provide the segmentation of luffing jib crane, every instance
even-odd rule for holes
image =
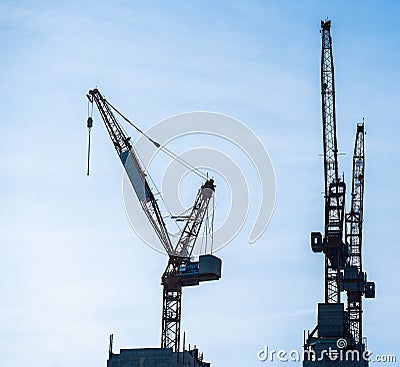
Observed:
[[[362,237],[363,215],[364,181],[365,160],[364,147],[364,122],[357,126],[353,157],[352,180],[352,190],[350,211],[346,215],[346,236],[349,249],[349,256],[344,271],[344,276],[343,287],[347,295],[347,308],[349,320],[349,330],[356,344],[362,344],[362,297],[371,298],[375,297],[375,282],[368,282],[366,273],[362,271]]]
[[[132,145],[131,140],[124,131],[115,116],[113,111],[119,113],[102,95],[98,89],[92,89],[87,95],[90,102],[96,104],[116,151],[123,165],[141,206],[169,257],[167,267],[161,278],[163,289],[162,331],[161,348],[172,348],[174,352],[179,350],[180,342],[181,307],[182,287],[198,285],[202,281],[218,280],[221,276],[221,260],[212,254],[200,255],[197,262],[192,258],[193,250],[203,222],[205,218],[210,201],[214,195],[215,187],[213,179],[207,179],[197,194],[195,202],[185,224],[177,244],[173,246],[160,209],[146,177],[147,176]],[[93,123],[92,117],[88,117],[88,123],[89,133]],[[158,149],[161,145],[146,136]]]
[[[324,303],[318,303],[318,320],[317,325],[312,332],[308,334],[304,346],[305,351],[312,351],[320,354],[325,350],[341,347],[362,352],[365,348],[362,338],[362,297],[375,298],[375,284],[367,281],[366,273],[362,271],[361,253],[362,235],[364,184],[364,124],[358,124],[354,149],[351,200],[351,207],[349,213],[345,213],[345,203],[346,187],[343,176],[339,177],[338,162],[338,151],[336,135],[335,90],[333,56],[332,51],[331,20],[321,21],[322,46],[321,65],[321,84],[323,139],[325,220],[324,235],[319,232],[311,232],[311,247],[314,252],[323,252],[325,259],[325,296]],[[304,361],[304,366],[317,365],[329,366],[329,355],[324,358],[317,354],[318,362],[309,359]],[[347,309],[341,301],[341,292],[345,292],[347,299]]]

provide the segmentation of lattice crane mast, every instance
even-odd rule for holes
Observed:
[[[166,269],[162,276],[161,281],[163,288],[163,302],[161,348],[172,348],[174,352],[179,350],[180,340],[181,310],[182,287],[197,285],[202,281],[217,280],[221,277],[221,260],[213,255],[200,255],[198,261],[192,260],[192,253],[209,205],[215,190],[214,179],[207,179],[198,193],[190,214],[186,219],[185,225],[177,244],[173,246],[160,209],[148,182],[145,172],[131,143],[131,138],[127,136],[114,115],[113,110],[119,113],[101,94],[97,88],[89,91],[87,96],[90,102],[96,104],[116,151],[122,163],[142,208],[150,222],[169,257]],[[88,117],[89,134],[93,123],[92,117]],[[146,136],[156,147],[161,147],[158,143]],[[125,117],[121,115],[125,120],[129,121]]]
[[[349,248],[349,256],[344,270],[343,287],[347,295],[347,308],[349,319],[349,331],[353,338],[356,345],[361,345],[362,341],[362,297],[371,298],[375,298],[375,284],[372,282],[367,282],[367,275],[362,269],[362,237],[363,215],[364,183],[365,162],[364,143],[364,123],[357,125],[353,157],[351,206],[349,213],[346,214],[346,237]]]
[[[324,175],[325,188],[324,192],[325,202],[325,215],[324,238],[320,232],[312,232],[312,248],[314,252],[324,252],[325,256],[325,303],[340,303],[340,271],[344,267],[348,253],[344,241],[344,221],[345,195],[346,187],[345,183],[338,173],[338,154],[336,130],[335,94],[334,69],[332,47],[332,41],[330,32],[331,20],[321,21],[322,44],[321,67],[322,122],[323,126],[323,141]]]

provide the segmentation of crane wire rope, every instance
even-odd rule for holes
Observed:
[[[88,144],[87,163],[87,176],[89,176],[90,170],[90,159],[91,139],[91,130],[93,125],[93,121],[92,117],[93,113],[93,101],[91,104],[91,113],[90,111],[90,107],[89,105],[90,103],[88,99],[88,117],[87,121],[88,133]]]
[[[103,97],[104,102],[119,115],[123,119],[143,136],[148,139],[148,140],[165,154],[172,158],[203,179],[208,180],[208,174],[203,174],[200,170],[189,163],[169,149],[166,146],[159,143],[154,140],[131,121],[124,115],[115,107]],[[149,177],[153,187],[156,189],[156,195],[159,195],[168,213],[170,218],[172,219],[180,233],[183,231],[180,225],[179,227],[178,221],[174,219],[172,213],[168,207],[160,191],[154,181],[152,177],[146,169],[146,176]],[[91,102],[91,112],[89,116],[89,112],[89,100],[88,103],[88,113],[89,117],[88,120],[89,139],[88,148],[88,166],[87,175],[89,175],[89,166],[90,144],[90,134],[92,125],[93,105],[93,99]],[[136,152],[136,156],[144,169],[145,166],[139,155]],[[212,222],[213,227],[214,214],[214,210],[213,209]],[[125,133],[127,135],[125,130],[121,125],[120,127]],[[133,145],[131,149],[135,150]],[[213,239],[213,235],[211,235],[212,241]],[[89,118],[90,120],[90,128],[89,125]],[[206,224],[209,223],[207,219]],[[207,232],[205,237],[207,238]],[[207,248],[207,242],[206,244],[206,250]],[[186,210],[187,212],[190,208]],[[207,210],[208,213],[208,207]]]
[[[211,227],[210,237],[211,241],[211,254],[213,253],[214,237],[214,227],[215,203],[214,195],[212,197],[212,210]]]
[[[211,199],[212,201],[212,209],[211,216],[209,210],[210,210],[208,206],[207,205],[207,209],[205,217],[205,224],[203,230],[203,235],[201,239],[200,248],[200,254],[202,253],[203,249],[203,243],[204,245],[204,254],[208,253],[207,252],[208,244],[208,235],[210,238],[210,253],[211,255],[213,251],[214,237],[214,221],[215,207],[214,194]]]
[[[208,179],[208,175],[203,174],[201,171],[170,150],[165,146],[157,142],[148,135],[124,115],[115,107],[109,102],[105,98],[105,102],[123,119],[130,125],[137,130],[140,134],[146,138],[155,146],[171,158],[175,160],[184,166],[192,172],[196,174],[203,179]],[[168,207],[160,191],[154,181],[151,175],[147,171],[147,175],[155,188],[161,199],[170,217],[174,217],[172,213]],[[173,220],[180,234],[182,232],[183,228],[179,225],[177,220]],[[146,167],[138,154],[137,155],[142,167]]]
[[[168,213],[170,218],[172,219],[173,215],[166,203],[163,196],[161,192],[158,188],[155,182],[152,177],[146,169],[146,176],[151,179],[150,180],[152,185],[155,189],[156,191],[155,195],[158,195],[161,199],[165,208]],[[180,234],[181,231],[182,233],[182,229],[181,227],[176,220],[173,220]],[[143,168],[143,170],[145,166],[139,155],[140,154],[136,154],[137,157],[140,162],[140,163]],[[131,149],[135,150],[133,146],[132,147]]]
[[[207,177],[203,173],[193,166],[188,163],[168,149],[155,141],[145,133],[137,126],[133,123],[110,103],[103,97],[104,102],[118,114],[128,123],[133,127],[141,134],[145,137],[158,148],[159,148],[171,158],[176,160],[195,173],[202,178]],[[159,196],[169,216],[173,221],[179,233],[181,233],[183,229],[173,217],[174,217],[172,213],[166,203],[161,192],[158,188],[152,177],[149,173],[145,167],[145,165],[140,156],[136,151],[132,145],[131,148],[136,153],[135,155],[139,161],[142,167],[142,169],[146,171],[146,176],[149,178],[152,185],[156,189],[155,195]],[[89,103],[91,104],[91,112],[88,119],[89,138],[88,159],[88,168],[87,175],[89,175],[89,163],[90,141],[90,132],[92,125],[93,105],[93,100],[88,102],[88,115],[89,113]],[[125,134],[128,135],[125,129],[120,124],[120,127]],[[91,125],[89,129],[89,119],[90,117]]]
[[[172,213],[171,213],[162,196],[160,191],[151,176],[145,168],[144,169],[145,166],[139,155],[137,153],[133,146],[131,146],[131,150],[132,149],[142,168],[145,173],[146,177],[149,177],[152,184],[156,191],[155,195],[159,195],[160,196],[165,208],[168,212],[169,216],[172,216]],[[92,100],[88,100],[88,116],[89,114],[88,120],[89,139],[88,158],[88,168],[87,175],[89,175],[89,162],[90,142],[90,132],[93,122],[92,118],[93,112],[93,107],[94,101]],[[128,135],[126,131],[123,127],[124,126],[119,125],[121,129],[124,133],[127,137]],[[103,97],[104,102],[109,106],[112,108],[114,107]],[[181,231],[182,230],[178,224],[174,221],[179,231]],[[91,112],[89,113],[89,102],[91,105]]]
[[[137,126],[106,100],[106,103],[117,113],[129,124],[136,129],[139,133],[145,137],[158,148],[162,151],[167,155],[180,163],[191,171],[198,175],[200,177],[206,180],[208,179],[208,176],[203,173],[197,168],[192,165],[176,154],[167,148],[166,146],[159,143],[154,140]]]

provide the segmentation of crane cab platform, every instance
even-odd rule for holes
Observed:
[[[189,286],[198,285],[199,282],[215,280],[219,280],[221,277],[222,260],[214,255],[200,255],[198,261],[191,261],[189,260],[184,262],[180,265],[178,273],[176,275],[177,282],[182,286]]]
[[[214,255],[200,255],[199,258],[199,281],[203,281],[218,280],[221,278],[222,260]]]

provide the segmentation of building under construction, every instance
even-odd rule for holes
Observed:
[[[172,348],[149,348],[127,349],[121,349],[119,353],[113,353],[112,348],[112,344],[110,344],[109,356],[107,362],[107,367],[211,367],[210,363],[203,361],[203,356],[195,346],[192,350],[189,345],[189,350],[173,352]]]

